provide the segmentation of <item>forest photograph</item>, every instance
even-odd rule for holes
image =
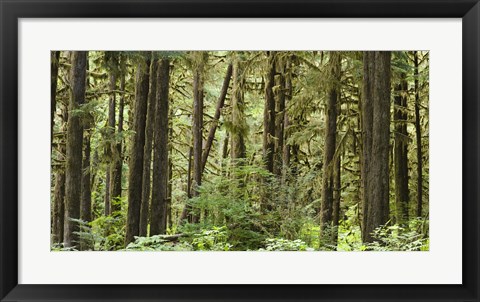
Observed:
[[[50,195],[51,251],[247,251],[429,251],[429,51],[287,51],[275,50],[241,51],[82,51],[51,51],[51,166]]]

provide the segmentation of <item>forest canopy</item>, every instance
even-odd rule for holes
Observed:
[[[51,51],[51,251],[424,251],[429,249],[429,52],[423,51]]]

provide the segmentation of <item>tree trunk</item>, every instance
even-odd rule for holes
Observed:
[[[341,189],[341,156],[338,156],[334,163],[333,170],[333,199],[332,222],[332,237],[331,241],[333,246],[337,246],[338,240],[338,231],[340,216]]]
[[[290,104],[293,94],[292,80],[291,69],[291,62],[290,58],[287,60],[285,74],[285,101],[284,124],[284,134],[283,157],[282,159],[284,168],[290,166],[290,155],[291,157],[290,145],[286,143],[288,136],[287,130],[290,124],[290,120],[286,106]]]
[[[229,64],[227,68],[226,74],[223,83],[219,98],[217,104],[215,113],[205,146],[205,150],[203,151],[202,160],[202,173],[204,171],[209,154],[215,135],[222,109],[224,105],[228,90],[231,77],[232,77],[232,68],[233,70],[232,64]]]
[[[134,237],[139,235],[140,211],[142,196],[143,157],[144,153],[146,115],[148,99],[149,81],[149,74],[150,54],[144,53],[144,59],[138,64],[136,74],[135,105],[133,125],[133,129],[135,133],[132,137],[129,165],[128,188],[128,207],[126,231],[125,246],[134,241]]]
[[[105,187],[104,206],[104,212],[105,216],[107,216],[111,215],[111,194],[110,196],[111,191],[110,187],[111,183],[111,173],[110,168],[111,167],[107,166],[105,174]]]
[[[64,224],[65,206],[64,202],[65,196],[65,167],[63,166],[57,170],[55,178],[54,199],[53,210],[52,239],[52,243],[59,243],[63,242],[64,236]],[[58,152],[64,156],[66,151],[64,143],[60,142],[58,145],[59,150]]]
[[[66,149],[66,177],[65,200],[64,242],[66,247],[78,248],[78,235],[75,233],[79,231],[78,223],[70,219],[80,219],[80,204],[81,192],[82,170],[82,155],[83,129],[80,116],[72,112],[78,109],[85,101],[87,52],[83,51],[74,51],[72,55],[71,81],[72,89],[69,105],[68,123]]]
[[[82,191],[81,208],[80,217],[82,221],[88,222],[92,221],[92,210],[91,187],[91,162],[90,157],[91,141],[90,143],[91,137],[89,131],[86,131],[84,138],[84,156],[83,161],[82,184]]]
[[[333,233],[333,226],[332,222],[333,208],[334,178],[333,168],[334,164],[334,158],[336,147],[337,117],[337,108],[340,91],[339,82],[340,84],[341,62],[340,54],[336,52],[330,52],[330,72],[332,76],[331,84],[325,110],[325,132],[324,155],[322,187],[322,199],[320,213],[320,236],[322,243],[331,245],[332,243],[330,239]]]
[[[152,191],[150,235],[166,234],[166,205],[168,174],[168,137],[169,93],[169,67],[170,63],[168,59],[164,58],[158,61],[157,80],[157,86],[155,107],[155,121],[154,144],[153,169],[153,182]]]
[[[233,92],[231,104],[231,118],[232,123],[230,132],[231,138],[231,158],[235,164],[238,160],[246,158],[245,135],[246,129],[244,96],[244,70],[240,58],[236,57],[233,69]]]
[[[263,155],[266,168],[269,172],[273,173],[274,150],[275,146],[274,142],[275,128],[275,99],[273,90],[275,79],[275,52],[267,52],[267,72],[265,86],[265,99],[264,116],[263,139]]]
[[[150,85],[149,92],[147,113],[145,135],[144,164],[142,190],[142,199],[140,215],[140,236],[147,236],[147,230],[149,214],[150,200],[152,187],[151,186],[151,175],[152,153],[153,131],[155,123],[155,116],[157,85],[157,59],[152,59],[150,66]]]
[[[204,67],[206,60],[206,53],[202,52],[195,53],[193,88],[194,99],[193,108],[193,124],[192,128],[193,132],[193,179],[194,181],[192,189],[192,194],[194,197],[199,195],[198,187],[201,185],[202,177],[202,147],[203,137],[202,133],[203,127],[204,80]],[[199,213],[194,213],[192,216],[192,222],[199,222]]]
[[[376,228],[387,223],[389,216],[389,139],[390,115],[390,81],[391,73],[390,68],[391,52],[378,52],[366,51],[364,54],[364,98],[362,106],[363,127],[363,164],[362,179],[364,183],[363,187],[364,193],[364,220],[362,238],[363,242],[371,242],[374,240],[372,233]]]
[[[114,152],[112,169],[111,178],[111,197],[113,201],[111,205],[111,211],[113,215],[121,210],[122,183],[123,156],[122,152],[123,146],[122,141],[120,138],[123,131],[123,119],[125,100],[125,96],[124,92],[125,88],[125,75],[122,71],[119,75],[120,75],[120,89],[122,92],[120,96],[119,102],[118,119],[117,127],[118,141],[115,146]]]
[[[192,178],[192,163],[193,151],[193,147],[190,147],[189,150],[188,158],[187,179],[187,187],[186,189],[187,197],[189,200],[192,196],[191,192]],[[191,206],[188,204],[186,204],[181,214],[181,216],[179,220],[179,224],[181,224],[188,218],[189,218],[189,222],[191,222],[191,214],[190,216]]]
[[[419,80],[418,78],[419,74],[418,67],[419,69],[418,53],[416,50],[414,53],[414,78],[415,100],[415,126],[416,134],[417,156],[417,200],[416,217],[422,217],[423,180],[422,163],[423,165],[422,150],[421,126],[420,124],[420,108],[419,85]]]
[[[275,112],[276,110],[275,127],[275,143],[274,166],[274,172],[277,176],[281,176],[283,168],[284,126],[285,128],[285,106],[286,98],[285,94],[286,86],[285,73],[285,69],[286,61],[285,54],[281,54],[284,56],[277,58],[276,63],[277,76],[275,78],[275,101],[276,105]]]
[[[51,137],[51,142],[53,142],[53,134],[54,122],[56,107],[56,93],[57,89],[58,73],[60,54],[60,51],[52,51],[51,54]]]
[[[407,112],[407,102],[408,84],[406,80],[406,75],[402,73],[400,83],[394,86],[396,94],[394,98],[394,114],[395,136],[394,159],[395,167],[394,171],[395,177],[395,193],[396,215],[396,222],[399,224],[403,224],[408,221],[409,203],[408,176],[408,144],[407,121],[408,117]]]

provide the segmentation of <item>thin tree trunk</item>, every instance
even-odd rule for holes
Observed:
[[[232,68],[233,70],[232,64],[229,64],[227,68],[226,74],[223,83],[219,98],[217,104],[215,113],[205,146],[205,150],[203,151],[202,158],[202,174],[204,170],[206,165],[206,164],[215,135],[222,109],[224,105],[227,94],[230,81],[232,74]]]
[[[338,240],[338,231],[340,216],[341,189],[341,156],[338,156],[334,163],[333,172],[333,199],[332,222],[332,237],[331,241],[333,246],[337,246]]]
[[[417,156],[417,198],[416,217],[422,217],[422,210],[423,202],[422,204],[423,192],[423,175],[422,168],[423,170],[422,147],[421,129],[420,120],[420,108],[419,85],[419,78],[418,80],[419,72],[418,70],[419,66],[418,57],[418,53],[416,50],[414,53],[414,78],[415,100],[415,126],[416,134]]]
[[[192,196],[191,192],[192,178],[192,163],[193,151],[193,147],[190,147],[189,150],[188,160],[187,177],[187,186],[186,190],[187,194],[187,198],[190,199]],[[191,222],[191,215],[189,215],[189,214],[191,210],[191,206],[187,204],[184,207],[179,220],[179,224],[181,224],[188,218],[189,218],[189,222]]]
[[[263,155],[266,167],[268,171],[273,173],[274,147],[275,148],[274,140],[275,130],[275,99],[274,95],[273,90],[275,79],[275,52],[267,52],[267,72],[265,86],[265,103],[264,112],[263,147]]]
[[[53,144],[53,134],[54,122],[56,107],[56,94],[57,90],[58,72],[60,55],[60,51],[52,51],[51,54],[51,132],[51,137],[50,135],[51,141],[51,147]]]
[[[111,210],[112,214],[114,214],[121,211],[122,182],[123,156],[122,152],[123,146],[122,140],[119,139],[115,146],[115,150],[113,160],[111,179],[111,197],[113,201],[111,205]],[[125,75],[121,70],[120,77],[120,90],[122,93],[119,100],[118,121],[117,126],[117,134],[119,138],[123,131],[123,127],[125,98],[125,94],[123,93],[125,89]],[[124,64],[122,61],[120,64]]]
[[[152,192],[151,213],[150,222],[151,220],[150,231],[151,235],[166,234],[166,200],[167,194],[168,172],[168,127],[169,103],[168,99],[169,95],[169,67],[170,63],[168,59],[164,58],[158,61],[157,80],[157,86],[155,107],[155,121],[154,144],[153,167],[153,183]]]
[[[395,86],[394,109],[395,131],[394,164],[395,163],[394,171],[395,177],[395,193],[396,215],[396,221],[398,224],[402,224],[408,221],[409,203],[408,176],[408,144],[407,121],[408,117],[407,112],[407,102],[408,84],[406,80],[406,75],[402,73],[400,82]]]
[[[52,243],[59,243],[63,242],[64,236],[64,226],[65,204],[64,205],[65,197],[65,167],[63,166],[57,170],[55,178],[54,199],[53,212],[52,239]],[[58,145],[59,150],[58,152],[64,156],[66,151],[64,143],[60,142]]]
[[[285,74],[285,101],[284,124],[284,139],[285,141],[283,147],[283,157],[282,159],[284,168],[290,166],[290,159],[291,153],[290,149],[290,144],[287,144],[288,135],[287,130],[290,125],[290,121],[288,113],[287,107],[290,103],[292,99],[293,91],[292,82],[291,67],[291,63],[290,59],[291,58],[287,59]]]
[[[131,149],[131,153],[129,162],[128,191],[128,207],[126,231],[125,246],[134,240],[134,236],[138,236],[139,232],[140,212],[142,196],[143,157],[144,153],[146,115],[148,99],[149,81],[149,75],[150,53],[143,53],[144,59],[138,65],[136,75],[135,108],[134,113],[134,123],[133,128],[136,133],[132,136]]]
[[[110,196],[111,191],[110,187],[111,183],[111,172],[109,167],[107,166],[105,174],[105,187],[104,206],[104,212],[105,216],[107,216],[111,215],[111,194]]]
[[[107,127],[107,138],[109,141],[105,148],[105,155],[108,159],[108,164],[106,170],[105,209],[105,215],[107,216],[112,214],[112,178],[113,160],[114,156],[113,147],[111,142],[115,134],[115,119],[116,97],[116,71],[112,69],[110,70],[109,85],[109,89],[111,92],[109,98],[108,124]]]
[[[194,197],[199,195],[198,187],[201,186],[202,178],[202,146],[203,138],[202,134],[203,126],[204,81],[204,67],[206,59],[206,53],[202,52],[195,53],[193,88],[194,97],[193,110],[193,168],[194,181],[192,190],[192,194]],[[199,221],[199,213],[195,212],[192,217],[192,221],[195,223]]]
[[[155,123],[155,116],[157,85],[157,65],[158,60],[153,58],[150,67],[150,85],[149,92],[147,113],[145,135],[144,164],[143,174],[141,211],[139,231],[141,236],[147,236],[147,229],[148,223],[151,192],[152,189],[151,184],[151,175],[152,153],[153,131]]]
[[[275,101],[276,105],[275,112],[276,110],[275,125],[275,143],[274,166],[274,172],[277,176],[281,176],[283,168],[283,153],[284,139],[285,117],[285,104],[286,100],[285,93],[286,87],[285,72],[286,58],[279,56],[276,61],[276,65],[277,75],[275,78],[275,85],[277,88],[275,91]]]
[[[82,193],[81,206],[80,219],[86,222],[90,222],[92,219],[92,210],[91,187],[91,168],[90,157],[91,141],[90,143],[91,137],[89,131],[86,131],[84,138],[84,156],[83,161],[82,184]]]
[[[64,241],[65,246],[74,248],[78,247],[78,235],[75,233],[79,231],[78,223],[70,219],[80,219],[80,207],[81,189],[82,173],[82,155],[83,129],[80,116],[71,112],[77,110],[85,101],[87,52],[83,51],[74,51],[72,55],[71,81],[72,85],[72,91],[69,106],[67,137],[66,150],[66,177],[65,200]]]

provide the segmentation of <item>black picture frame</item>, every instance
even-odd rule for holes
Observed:
[[[148,301],[258,301],[262,300],[281,301],[311,300],[320,301],[479,301],[479,197],[478,192],[479,154],[479,107],[480,5],[477,0],[301,0],[243,0],[142,0],[99,1],[89,0],[28,0],[22,1],[0,0],[1,25],[0,86],[0,287],[0,301]],[[18,194],[18,26],[19,18],[85,18],[212,17],[242,17],[255,18],[259,17],[360,18],[414,18],[462,18],[463,76],[462,124],[463,130],[463,194],[462,198],[463,224],[462,234],[463,248],[463,284],[458,285],[227,285],[18,285],[18,212],[17,208]]]

